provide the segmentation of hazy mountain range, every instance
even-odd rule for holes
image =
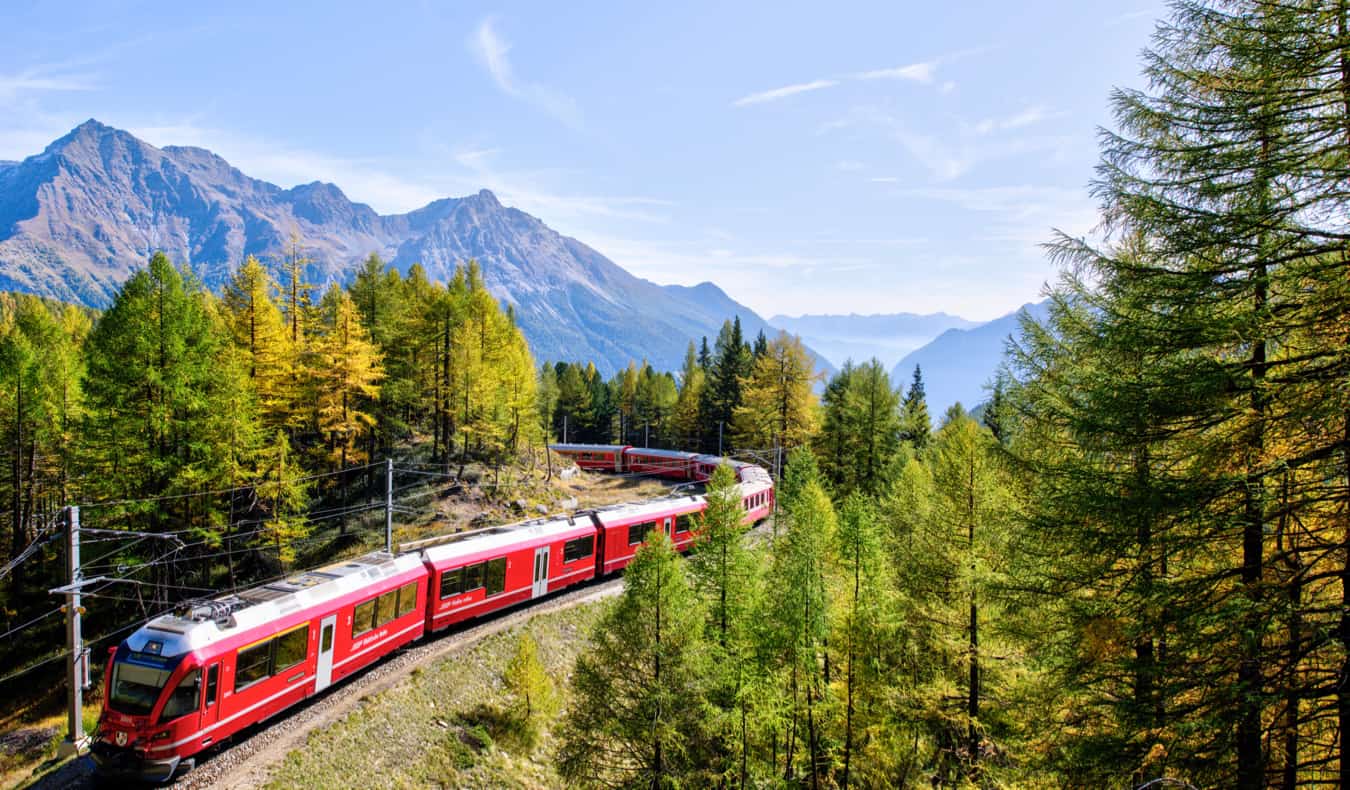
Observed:
[[[318,284],[346,281],[359,261],[374,251],[403,271],[419,261],[433,280],[448,280],[457,264],[476,257],[493,294],[512,304],[537,360],[593,360],[606,374],[644,357],[659,369],[678,369],[688,342],[704,335],[714,338],[722,322],[739,314],[747,338],[769,328],[761,318],[710,282],[694,286],[662,286],[634,276],[585,244],[555,232],[536,217],[501,204],[491,192],[439,200],[406,214],[381,215],[365,204],[353,202],[335,185],[316,182],[287,189],[247,176],[210,151],[196,147],[154,146],[91,119],[23,162],[0,162],[0,290],[20,290],[93,306],[106,306],[120,284],[157,249],[192,267],[209,287],[217,289],[247,254],[275,261],[295,232],[312,260],[308,281]]]
[[[1007,315],[972,328],[947,330],[922,347],[906,355],[891,371],[892,383],[908,389],[916,364],[921,368],[930,414],[936,422],[950,405],[959,401],[968,411],[989,398],[985,386],[991,381],[1001,362],[1008,339],[1018,334],[1020,317],[1024,313],[1039,321],[1045,320],[1049,312],[1049,302],[1030,303]]]
[[[800,336],[803,341],[838,367],[848,360],[862,362],[874,357],[888,368],[909,353],[929,342],[948,329],[976,327],[980,323],[944,313],[928,314],[900,313],[894,314],[804,315],[796,317],[776,315],[769,319],[770,324]]]

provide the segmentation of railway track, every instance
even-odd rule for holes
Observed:
[[[364,698],[389,689],[408,676],[414,668],[455,653],[488,636],[505,631],[541,613],[557,611],[601,600],[622,591],[622,577],[575,587],[538,603],[505,611],[463,629],[453,629],[434,639],[417,643],[340,684],[273,719],[262,722],[200,757],[195,768],[166,786],[175,790],[218,790],[257,787],[267,779],[269,767],[303,742],[309,733],[344,716]],[[81,757],[30,786],[36,790],[62,790],[106,787],[99,780],[89,757]]]

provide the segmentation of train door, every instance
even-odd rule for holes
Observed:
[[[220,663],[213,663],[206,670],[205,678],[204,703],[201,709],[201,728],[205,730],[216,723],[218,719],[219,708],[218,703]]]
[[[545,595],[548,591],[548,582],[550,546],[543,546],[536,549],[534,563],[532,597],[536,598]]]
[[[673,540],[672,525],[672,519],[668,517],[664,519],[663,529],[667,537],[671,537]]]
[[[335,630],[337,615],[333,614],[326,617],[322,620],[320,630],[320,640],[315,679],[315,691],[320,691],[332,684],[332,676]]]

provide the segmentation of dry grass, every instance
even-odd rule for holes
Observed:
[[[565,786],[552,768],[555,743],[549,722],[534,745],[527,745],[500,726],[501,712],[508,702],[501,677],[523,628],[529,631],[538,644],[540,660],[565,695],[566,682],[575,660],[606,603],[600,602],[536,616],[513,630],[487,637],[469,648],[419,669],[391,690],[363,699],[357,709],[336,723],[310,735],[303,748],[297,749],[273,770],[268,787],[317,789],[359,786],[404,787],[483,787],[552,788]]]

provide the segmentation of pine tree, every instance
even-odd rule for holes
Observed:
[[[692,340],[687,349],[680,375],[678,394],[671,418],[671,438],[674,446],[696,450],[701,449],[702,430],[700,408],[706,381],[704,367],[698,361]]]
[[[813,436],[819,424],[818,405],[812,386],[817,379],[812,363],[799,338],[781,332],[765,349],[763,354],[753,358],[751,374],[740,381],[741,401],[733,410],[734,432],[738,446],[764,448],[777,447],[788,449],[807,443]]]
[[[921,451],[926,448],[932,431],[931,420],[927,407],[924,386],[920,366],[916,364],[910,386],[905,395],[902,416],[902,438],[913,446],[916,450]]]
[[[296,360],[294,347],[281,312],[272,298],[277,287],[261,263],[254,256],[249,256],[224,288],[222,296],[226,322],[235,345],[244,351],[248,365],[248,375],[256,394],[263,423],[269,428],[284,427],[299,428],[303,414],[293,387]]]
[[[654,529],[625,571],[625,592],[598,624],[591,636],[591,647],[578,658],[571,680],[573,706],[565,713],[558,756],[558,772],[570,782],[609,787],[675,787],[706,784],[708,756],[704,698],[708,666],[703,635],[704,611],[685,578],[683,567],[667,535]]]
[[[753,688],[760,680],[754,646],[755,613],[759,604],[759,570],[755,556],[746,548],[741,520],[744,516],[734,472],[727,465],[717,467],[708,483],[707,507],[698,525],[698,542],[689,564],[694,588],[707,604],[707,620],[703,629],[710,653],[709,700],[713,709],[709,730],[716,743],[713,768],[723,781],[738,781],[741,786],[747,786]]]
[[[504,684],[512,700],[509,712],[513,720],[519,724],[525,734],[527,743],[531,744],[537,739],[542,723],[552,720],[558,714],[560,702],[553,682],[539,658],[537,643],[528,631],[522,631],[516,642],[516,649],[503,675]]]
[[[221,487],[230,480],[234,448],[209,438],[217,436],[221,416],[251,424],[256,413],[247,392],[246,372],[231,362],[229,337],[209,294],[192,277],[186,277],[162,254],[157,254],[129,279],[89,334],[85,386],[89,408],[82,445],[83,466],[91,498],[136,499]],[[190,500],[158,500],[106,509],[108,520],[135,511],[150,530],[160,530],[172,522],[180,529],[186,520],[201,526],[214,505],[189,512]]]
[[[829,664],[825,647],[829,618],[829,601],[826,588],[828,550],[835,540],[836,520],[832,505],[820,484],[819,474],[809,450],[803,446],[790,455],[781,494],[781,518],[786,524],[773,544],[769,577],[776,580],[780,593],[766,597],[764,648],[777,655],[786,706],[786,720],[781,730],[783,737],[783,779],[788,782],[798,781],[799,771],[815,787],[828,772],[830,761],[822,727],[829,686],[825,671]],[[799,758],[806,756],[804,768]]]
[[[317,354],[320,364],[317,374],[320,380],[316,422],[326,439],[331,468],[340,470],[365,460],[358,439],[375,424],[368,408],[378,394],[377,382],[383,377],[380,356],[360,320],[354,304],[347,293],[334,288],[326,298],[323,333],[318,342]]]
[[[892,389],[885,368],[876,359],[859,366],[847,363],[827,385],[824,397],[824,427],[817,443],[824,471],[834,490],[843,493],[859,491],[875,496],[885,489],[900,449],[901,419],[899,394]]]

